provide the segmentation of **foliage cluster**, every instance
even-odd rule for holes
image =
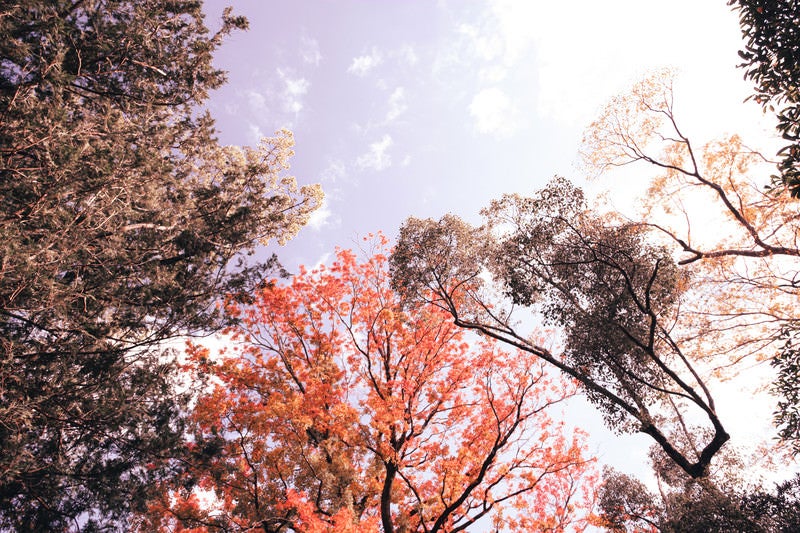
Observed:
[[[545,375],[542,365],[523,353],[504,353],[492,341],[470,342],[444,311],[432,306],[406,306],[390,287],[387,260],[379,250],[361,263],[352,252],[340,250],[333,265],[295,275],[289,284],[267,283],[255,294],[252,306],[228,302],[225,310],[242,321],[227,332],[235,343],[221,355],[193,345],[191,369],[210,378],[208,390],[200,396],[190,421],[190,450],[214,447],[216,453],[180,479],[164,484],[162,498],[152,504],[143,531],[170,531],[183,525],[198,531],[240,530],[287,531],[468,531],[482,523],[498,531],[583,531],[592,496],[592,463],[583,457],[582,437],[549,418],[552,407],[571,395],[571,387]],[[214,503],[202,505],[198,499],[198,488],[212,492]]]
[[[744,488],[734,480],[717,477],[713,483],[686,479],[672,479],[672,486],[659,479],[659,494],[654,494],[636,479],[609,469],[604,474],[604,480],[598,495],[599,518],[596,522],[611,533],[622,533],[638,531],[670,533],[691,532],[726,533],[734,531],[744,533],[789,533],[795,531],[800,521],[800,476],[776,485],[772,491],[764,487]]]
[[[585,393],[600,409],[609,425],[619,431],[641,431],[651,436],[677,464],[693,477],[705,476],[712,457],[729,438],[716,413],[713,399],[684,344],[680,308],[689,281],[665,250],[648,242],[646,228],[605,218],[589,210],[581,192],[564,179],[558,178],[529,198],[510,194],[493,203],[484,211],[485,225],[477,229],[450,215],[438,221],[410,219],[404,224],[392,258],[393,282],[407,298],[427,301],[451,314],[456,323],[542,359],[581,384]],[[563,338],[561,349],[552,349],[521,330],[512,312],[521,305],[546,325],[557,327]],[[703,445],[693,450],[677,444],[669,433],[683,429],[689,410],[706,418],[712,435]]]
[[[168,453],[181,436],[180,399],[173,391],[174,373],[164,342],[175,336],[210,331],[223,325],[212,303],[222,294],[242,294],[273,269],[273,263],[246,264],[243,255],[267,239],[285,240],[294,235],[322,199],[318,188],[297,186],[285,173],[293,142],[290,132],[282,132],[255,148],[222,147],[215,141],[213,121],[200,107],[210,91],[224,83],[224,74],[212,66],[212,54],[226,34],[247,22],[226,12],[221,29],[213,35],[204,27],[200,1],[42,1],[6,2],[0,14],[0,264],[0,529],[51,530],[92,525],[95,514],[107,522],[143,505],[146,488],[159,474],[144,465]]]
[[[739,52],[743,62],[740,66],[745,69],[745,78],[754,82],[755,93],[751,97],[766,110],[776,113],[778,131],[788,143],[778,153],[781,159],[778,165],[778,174],[773,176],[771,186],[779,191],[786,188],[794,199],[800,197],[800,129],[800,26],[800,4],[793,0],[729,0],[729,4],[738,12],[745,43],[744,49]]]

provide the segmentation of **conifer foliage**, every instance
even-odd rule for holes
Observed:
[[[212,34],[205,28],[199,0],[29,0],[4,3],[0,10],[0,318],[0,529],[46,530],[110,528],[143,502],[145,487],[161,471],[150,462],[172,447],[181,432],[170,366],[163,343],[175,335],[207,331],[222,325],[212,304],[218,294],[238,294],[262,278],[272,265],[240,262],[257,243],[291,238],[322,199],[316,187],[299,188],[285,175],[293,142],[290,132],[282,132],[255,148],[223,147],[216,141],[213,120],[200,108],[208,93],[225,82],[224,73],[212,67],[212,54],[228,31],[247,26],[245,20],[226,12],[220,30]]]

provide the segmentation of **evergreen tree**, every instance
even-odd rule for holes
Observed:
[[[212,66],[212,54],[230,30],[246,28],[247,21],[226,11],[219,31],[213,34],[204,26],[200,0],[24,0],[0,5],[0,324],[0,530],[118,529],[120,521],[143,503],[148,484],[163,474],[169,450],[181,435],[180,399],[174,392],[174,368],[165,342],[180,335],[212,331],[222,324],[214,303],[223,294],[246,294],[273,269],[274,263],[248,260],[258,242],[290,239],[322,200],[318,187],[299,187],[285,173],[293,144],[290,132],[283,132],[253,148],[223,147],[216,141],[213,121],[201,108],[209,92],[225,82],[225,74]]]

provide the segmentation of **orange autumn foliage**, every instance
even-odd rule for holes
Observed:
[[[673,88],[673,71],[659,71],[635,84],[629,91],[611,100],[585,134],[583,147],[587,169],[596,174],[635,163],[646,163],[650,168],[629,179],[643,180],[647,191],[635,204],[642,206],[641,213],[625,215],[640,227],[650,229],[652,238],[670,247],[685,272],[691,272],[696,280],[690,289],[694,303],[683,307],[683,322],[687,324],[683,345],[692,344],[721,377],[731,377],[744,359],[771,360],[785,342],[784,331],[795,322],[798,291],[796,262],[800,254],[797,235],[798,205],[788,188],[764,188],[775,163],[748,147],[739,135],[730,135],[702,145],[694,144],[683,130],[675,111]]]
[[[549,377],[538,362],[526,354],[502,352],[493,342],[469,337],[439,308],[406,304],[390,288],[384,238],[380,239],[377,252],[361,263],[351,251],[339,251],[333,265],[302,271],[288,283],[266,282],[249,308],[228,304],[224,310],[241,323],[228,331],[231,342],[223,356],[195,344],[189,350],[192,370],[207,375],[212,387],[199,397],[191,419],[194,431],[188,446],[211,451],[187,473],[195,484],[175,479],[152,504],[144,526],[161,531],[261,530],[266,532],[461,531],[482,524],[500,531],[584,531],[597,482],[592,461],[585,458],[583,434],[569,431],[549,416],[547,409],[573,395],[574,387]]]

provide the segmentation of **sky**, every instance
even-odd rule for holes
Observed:
[[[477,223],[480,209],[504,193],[531,193],[559,174],[585,185],[578,152],[583,131],[610,98],[628,88],[648,72],[663,67],[677,68],[676,111],[689,137],[698,145],[726,133],[740,132],[751,147],[769,145],[772,125],[755,105],[742,103],[751,90],[736,67],[741,40],[737,17],[722,0],[550,0],[326,1],[206,0],[207,25],[214,30],[226,4],[249,19],[250,31],[234,33],[216,54],[216,65],[228,71],[229,84],[213,93],[208,104],[224,144],[253,144],[284,126],[294,132],[296,144],[291,173],[302,183],[320,183],[326,195],[325,204],[292,242],[274,250],[289,271],[327,261],[337,247],[356,248],[364,235],[380,231],[393,238],[407,216],[438,218],[448,212]],[[610,438],[592,417],[587,423],[591,432],[600,435],[596,451],[607,461],[630,471],[646,463],[646,437]],[[609,189],[626,203],[625,182],[589,182],[590,190]],[[765,419],[750,403],[733,415]],[[749,423],[742,431],[761,431]]]

